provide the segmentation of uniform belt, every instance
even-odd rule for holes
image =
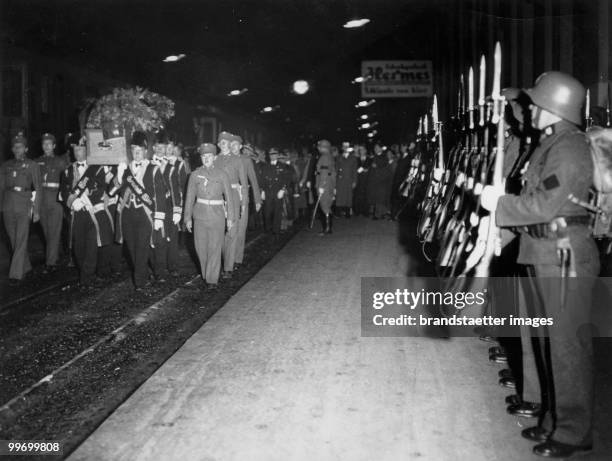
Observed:
[[[200,203],[208,205],[224,205],[224,201],[222,200],[212,200],[200,198],[197,198],[197,202]]]
[[[231,188],[234,189],[240,189],[241,187],[242,186],[238,183],[233,183],[235,184],[231,184]]]
[[[551,238],[556,237],[556,233],[551,228],[550,222],[525,226],[515,227],[514,230],[525,233],[534,238]],[[566,222],[567,226],[586,226],[590,224],[592,218],[588,215],[580,215],[576,216],[561,217]]]
[[[59,188],[60,184],[55,182],[43,182],[42,185],[43,187],[48,188]]]
[[[10,190],[18,192],[31,192],[31,189],[26,188],[18,186],[12,186],[7,189]]]

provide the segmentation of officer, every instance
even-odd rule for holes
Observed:
[[[252,191],[255,203],[255,212],[259,211],[261,207],[261,194],[253,163],[249,155],[241,152],[243,140],[240,136],[234,135],[230,145],[231,153],[236,156],[242,161],[250,187]],[[242,264],[244,257],[244,251],[246,240],[246,234],[248,223],[249,212],[250,192],[248,186],[241,188],[243,198],[240,216],[238,222],[236,250],[235,261],[235,265],[238,266]]]
[[[224,232],[226,225],[229,230],[236,225],[237,216],[236,198],[227,175],[223,169],[215,162],[216,148],[213,144],[203,143],[198,150],[201,156],[203,165],[192,173],[189,178],[185,200],[184,220],[187,230],[194,233],[194,243],[199,260],[202,279],[206,281],[209,289],[216,289],[221,267],[221,258],[224,239]]]
[[[189,173],[189,169],[187,164],[182,157],[182,146],[170,142],[167,146],[166,153],[166,159],[169,168],[167,181],[171,187],[172,211],[172,225],[169,226],[169,235],[167,259],[169,274],[175,277],[178,276],[179,232],[181,229],[181,223],[184,204],[184,199]]]
[[[174,229],[179,224],[181,217],[180,212],[173,213],[174,198],[172,193],[173,189],[177,189],[179,185],[173,185],[174,178],[171,179],[172,171],[172,167],[168,165],[167,156],[168,145],[172,151],[174,146],[165,132],[162,130],[156,134],[156,140],[153,146],[153,155],[150,163],[154,165],[159,169],[164,183],[165,199],[157,207],[158,212],[163,212],[165,217],[162,232],[162,236],[151,251],[151,260],[153,265],[156,278],[158,282],[165,282],[165,277],[168,273],[173,272],[177,275],[176,271],[176,267],[170,267],[169,243]],[[175,237],[178,238],[178,233],[177,231]]]
[[[38,222],[39,218],[41,179],[39,165],[26,157],[27,149],[27,139],[20,133],[12,139],[12,151],[15,158],[4,162],[0,167],[0,210],[3,214],[4,222],[11,246],[12,254],[9,272],[9,278],[12,284],[22,280],[31,269],[31,265],[28,253],[28,244],[30,221]]]
[[[113,242],[113,228],[109,215],[105,212],[104,201],[107,186],[105,178],[106,174],[104,167],[96,165],[88,165],[86,157],[86,148],[82,146],[73,146],[75,162],[64,170],[60,182],[59,200],[65,204],[71,215],[70,228],[70,243],[73,250],[79,273],[81,287],[85,289],[89,288],[93,285],[98,259],[98,249]]]
[[[121,275],[123,254],[122,245],[116,242],[114,237],[115,233],[115,228],[116,214],[118,199],[117,195],[109,196],[108,191],[112,186],[112,182],[117,174],[117,165],[105,166],[97,173],[96,178],[99,184],[105,184],[105,192],[101,198],[103,210],[97,211],[96,216],[103,215],[98,220],[110,228],[112,238],[108,244],[104,243],[98,250],[98,255],[97,274],[102,278],[117,277]],[[109,218],[107,222],[104,215]]]
[[[46,263],[45,272],[51,272],[55,270],[58,263],[63,216],[63,209],[61,204],[58,200],[58,196],[60,184],[60,177],[62,173],[69,164],[68,155],[55,156],[56,140],[54,135],[46,132],[42,137],[42,143],[43,155],[36,160],[40,168],[42,186],[40,208],[40,222],[45,239],[46,247]]]
[[[591,293],[593,282],[599,271],[598,251],[588,228],[589,219],[586,210],[569,199],[570,195],[587,202],[593,175],[593,167],[585,134],[578,128],[582,123],[581,110],[585,95],[584,87],[572,77],[560,72],[547,72],[538,77],[533,88],[526,90],[531,99],[531,118],[533,127],[542,132],[524,175],[524,187],[519,195],[506,194],[498,187],[488,186],[482,191],[482,206],[495,213],[497,226],[518,228],[520,235],[519,263],[525,265],[529,276],[524,293],[532,317],[554,318],[554,325],[543,331],[538,328],[533,338],[534,352],[538,359],[542,406],[538,425],[524,430],[522,436],[539,444],[534,447],[534,453],[541,456],[559,458],[587,451],[592,448],[592,417],[593,399],[592,342],[589,334],[576,328],[590,323]]]
[[[154,165],[146,158],[147,146],[146,134],[138,131],[132,135],[131,148],[132,160],[128,166],[124,163],[119,164],[116,178],[110,191],[110,195],[119,195],[115,228],[116,238],[119,243],[125,242],[133,267],[133,279],[136,290],[140,291],[149,286],[147,264],[151,256],[150,252],[165,239],[164,226],[166,203],[166,190],[163,178],[158,166]],[[161,275],[155,273],[156,279]]]
[[[233,215],[239,218],[245,197],[243,191],[247,192],[247,176],[244,164],[238,156],[231,154],[230,144],[235,139],[233,135],[224,131],[219,134],[218,139],[218,146],[221,153],[215,158],[215,163],[228,175],[233,192],[234,200],[228,201],[228,205],[236,207],[233,211]],[[238,238],[238,225],[228,228],[225,236],[223,248],[223,278],[230,278],[234,267]]]
[[[293,173],[292,169],[284,163],[279,161],[279,151],[275,148],[270,148],[269,155],[270,162],[266,164],[262,167],[262,197],[264,201],[264,224],[265,230],[274,234],[279,234],[281,231],[283,206],[284,196],[289,193]]]
[[[321,140],[316,144],[320,155],[316,164],[316,186],[322,219],[322,230],[320,235],[328,234],[332,234],[332,217],[331,208],[334,200],[336,184],[336,174],[335,163],[331,151],[331,143],[327,140]]]
[[[342,148],[342,154],[336,160],[337,192],[336,197],[336,210],[341,216],[343,213],[346,218],[350,218],[353,201],[353,192],[357,184],[357,173],[358,165],[357,158],[353,155],[349,143],[343,143]]]

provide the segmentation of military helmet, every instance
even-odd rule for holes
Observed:
[[[578,80],[567,74],[556,71],[542,73],[536,80],[534,87],[525,90],[532,100],[533,104],[566,120],[577,125],[582,125],[582,116],[581,111],[585,97],[585,88]]]

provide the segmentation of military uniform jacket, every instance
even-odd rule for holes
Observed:
[[[349,155],[346,159],[343,155],[337,158],[336,165],[336,187],[337,191],[336,196],[336,206],[352,206],[352,192],[357,180],[357,158],[353,155]]]
[[[174,177],[174,183],[177,187],[173,192],[174,202],[174,206],[173,213],[182,213],[184,205],[184,201],[189,173],[189,169],[185,161],[181,160],[176,160],[173,166],[172,173]]]
[[[53,155],[43,155],[37,158],[36,161],[40,168],[42,187],[42,194],[43,206],[47,203],[57,202],[60,184],[60,179],[63,172],[70,164],[66,155],[59,156]]]
[[[7,161],[0,165],[0,211],[25,212],[29,213],[31,211],[37,215],[39,214],[41,181],[39,165],[32,160],[26,158],[20,161],[13,159]],[[32,192],[37,192],[32,203]]]
[[[203,222],[205,226],[210,227],[224,226],[227,212],[227,219],[235,222],[238,216],[236,213],[235,196],[232,192],[231,188],[231,184],[227,175],[218,165],[214,164],[209,168],[203,166],[190,173],[185,199],[184,219],[186,223],[192,219]],[[204,200],[209,201],[215,201],[214,203],[203,203]],[[216,201],[223,202],[223,204],[217,204]]]
[[[70,209],[74,200],[79,197],[85,202],[86,207],[75,213],[82,213],[88,215],[96,229],[97,239],[97,246],[103,246],[112,243],[113,239],[113,224],[111,215],[108,210],[106,202],[107,192],[106,194],[107,185],[105,179],[105,175],[103,166],[88,166],[79,178],[78,171],[77,162],[75,162],[63,171],[60,180],[60,186],[58,196],[58,200],[63,203]],[[71,237],[75,211],[71,211],[73,219],[71,219],[70,228]]]
[[[166,219],[167,205],[166,186],[159,167],[144,159],[141,166],[136,172],[132,172],[132,163],[125,171],[121,181],[116,181],[108,194],[112,196],[118,194],[120,198],[118,203],[115,229],[117,242],[122,243],[123,237],[121,222],[122,211],[126,208],[133,208],[142,209],[149,219],[151,228],[151,245],[154,246],[159,237],[166,239],[164,233],[154,232],[153,223],[155,219],[164,221]]]
[[[243,162],[248,180],[250,184],[251,189],[253,193],[254,200],[256,204],[261,204],[261,194],[260,187],[258,179],[253,163],[252,159],[247,155],[240,155],[240,157]],[[250,201],[248,191],[245,195],[246,202]]]
[[[287,165],[279,161],[274,165],[268,163],[262,164],[262,188],[266,194],[266,199],[270,199],[275,198],[279,190],[285,188],[289,192],[293,178],[293,169]]]
[[[505,195],[500,197],[496,211],[496,224],[501,227],[518,227],[521,234],[518,262],[524,264],[559,264],[556,248],[556,238],[535,238],[524,232],[521,227],[536,224],[548,223],[556,217],[582,216],[587,215],[587,211],[569,200],[568,196],[572,194],[580,200],[588,201],[589,189],[592,183],[593,167],[586,138],[583,132],[568,122],[562,121],[554,125],[554,133],[542,138],[533,153],[528,167],[523,179],[524,183],[520,195]],[[577,262],[584,262],[593,257],[595,245],[587,225],[569,226],[569,237],[574,250],[574,257]]]
[[[336,172],[334,158],[329,154],[322,154],[319,158],[316,164],[316,168],[315,172],[316,176],[316,188],[324,188],[328,192],[332,193],[336,186]]]

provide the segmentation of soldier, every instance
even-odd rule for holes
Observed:
[[[354,202],[353,209],[356,215],[368,216],[368,197],[367,192],[369,168],[371,163],[368,157],[366,147],[363,145],[358,145],[355,147],[356,151],[356,156],[358,159],[357,178],[357,182],[354,194]]]
[[[502,227],[517,227],[520,233],[519,263],[524,265],[530,278],[525,281],[525,292],[532,317],[554,318],[554,325],[547,329],[548,338],[539,332],[533,333],[534,352],[538,359],[542,406],[538,425],[521,432],[525,438],[540,443],[532,449],[536,455],[557,458],[588,451],[592,448],[593,368],[591,336],[584,332],[577,336],[576,327],[589,324],[593,278],[598,274],[599,264],[597,248],[588,228],[589,218],[586,210],[572,201],[569,196],[587,202],[593,175],[593,167],[585,134],[578,128],[582,123],[581,110],[585,95],[584,87],[572,77],[560,72],[546,72],[538,78],[533,88],[526,90],[532,101],[531,116],[533,127],[541,131],[541,136],[524,176],[524,185],[520,195],[506,194],[500,187],[488,186],[483,190],[481,199],[483,207],[494,212],[497,224]],[[568,272],[575,277],[567,279]]]
[[[385,217],[389,210],[388,205],[389,205],[390,191],[392,176],[389,159],[380,145],[378,143],[374,145],[374,156],[370,165],[368,177],[368,202],[372,212],[372,217],[374,220]]]
[[[287,165],[279,161],[279,151],[275,148],[271,148],[269,152],[270,163],[264,165],[262,169],[262,197],[264,201],[264,226],[267,231],[278,235],[281,231],[283,205],[284,196],[289,193],[293,172]]]
[[[136,290],[141,291],[151,283],[148,282],[147,265],[151,255],[150,251],[165,240],[164,229],[164,221],[166,217],[166,189],[162,175],[158,167],[145,158],[147,150],[146,134],[137,131],[132,135],[131,146],[132,160],[128,166],[124,162],[118,166],[118,170],[110,195],[119,194],[119,202],[117,210],[115,229],[117,241],[122,244],[124,240],[133,265],[133,279]],[[159,274],[155,273],[156,278],[160,278]]]
[[[63,209],[61,204],[58,200],[58,196],[60,184],[60,177],[65,168],[69,165],[68,155],[55,156],[56,140],[54,135],[46,132],[42,137],[42,143],[43,155],[37,159],[40,170],[42,184],[40,208],[40,222],[45,239],[46,247],[46,262],[45,273],[54,271],[58,263],[63,217]]]
[[[106,212],[104,202],[107,186],[105,177],[107,172],[103,166],[88,166],[86,159],[86,150],[84,146],[73,146],[75,162],[63,172],[60,183],[59,200],[65,204],[71,214],[70,229],[70,243],[73,250],[79,273],[80,284],[84,288],[91,288],[97,266],[98,248],[111,244],[113,240],[113,227],[110,217]]]
[[[243,207],[243,203],[246,199],[243,191],[247,192],[247,177],[244,164],[238,156],[231,154],[230,143],[235,139],[233,135],[227,132],[221,132],[218,137],[218,146],[221,153],[215,158],[215,163],[228,175],[233,192],[234,200],[228,201],[228,204],[237,208],[233,210],[233,215],[239,217]],[[231,278],[235,260],[238,238],[238,225],[228,228],[225,237],[223,248],[223,278]]]
[[[357,173],[358,165],[357,158],[351,154],[351,150],[348,143],[343,143],[342,154],[336,161],[336,187],[337,191],[336,196],[336,209],[339,213],[343,213],[346,218],[350,218],[353,201],[353,192],[357,183]]]
[[[184,200],[189,172],[188,164],[182,158],[182,146],[176,145],[172,142],[167,145],[166,155],[166,159],[169,168],[167,181],[171,186],[172,210],[172,224],[169,228],[169,237],[167,258],[169,271],[172,276],[178,276],[179,232],[181,228],[181,220],[184,204]]]
[[[332,217],[331,208],[334,200],[336,184],[336,176],[335,163],[331,151],[331,143],[327,140],[321,140],[316,144],[320,155],[316,164],[316,186],[321,213],[322,227],[321,235],[332,233]]]
[[[252,160],[247,154],[241,153],[243,139],[239,136],[234,135],[230,145],[231,153],[239,158],[242,162],[253,193],[255,204],[255,211],[258,212],[261,207],[261,193]],[[244,258],[244,251],[246,239],[246,233],[248,224],[249,206],[249,189],[246,183],[241,189],[243,198],[241,209],[240,217],[238,221],[235,262],[235,266],[241,265]]]
[[[194,243],[199,260],[202,279],[206,281],[209,289],[216,289],[221,268],[221,257],[224,240],[224,232],[226,225],[228,229],[234,228],[237,219],[235,197],[228,177],[224,170],[214,162],[217,148],[213,144],[205,143],[198,149],[201,155],[203,165],[192,173],[189,178],[185,200],[184,221],[187,230],[194,233]]]
[[[11,246],[12,254],[9,272],[9,278],[12,284],[22,280],[31,269],[31,265],[28,253],[28,244],[30,221],[38,222],[39,216],[41,180],[40,169],[37,163],[27,158],[27,139],[20,133],[12,141],[12,151],[15,158],[4,162],[0,167],[0,209],[3,213],[4,222]]]

